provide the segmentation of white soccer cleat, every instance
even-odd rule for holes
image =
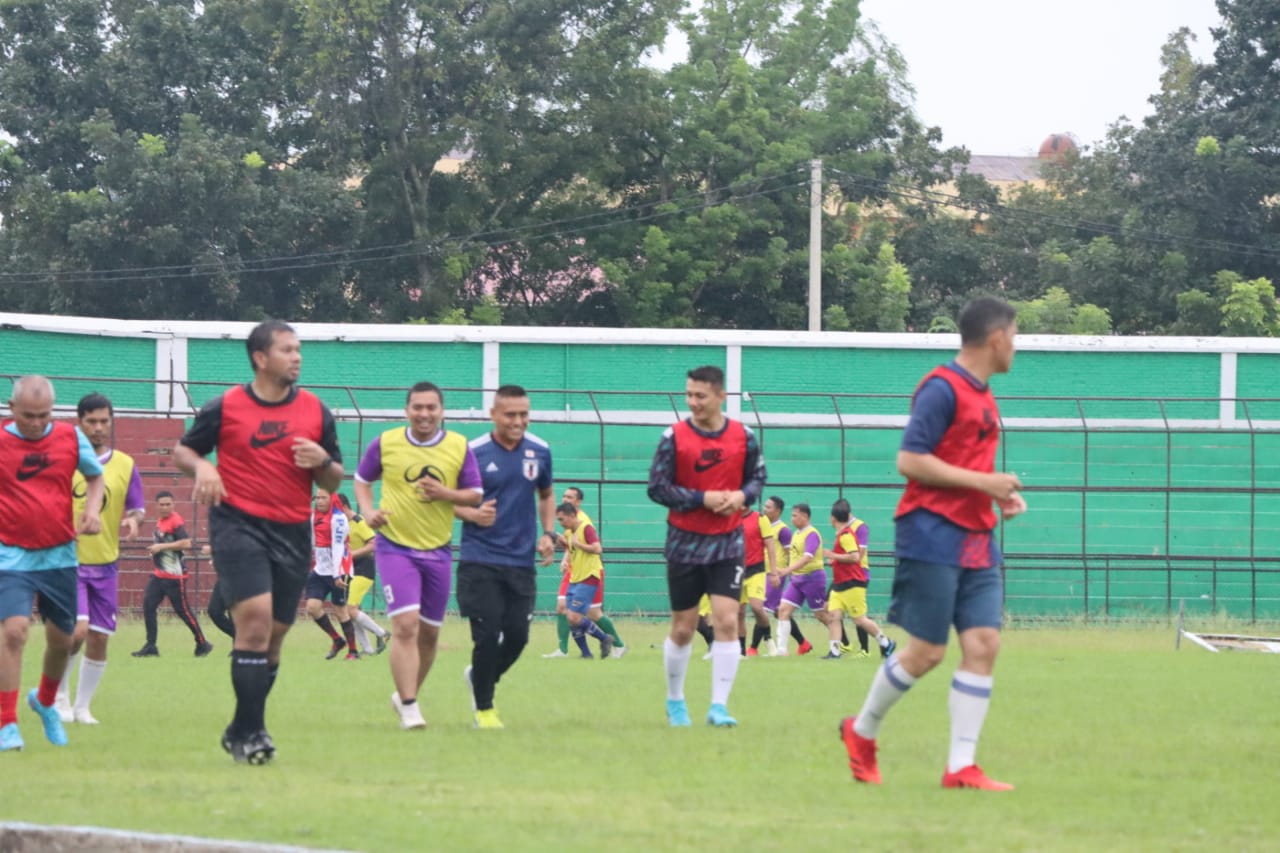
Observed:
[[[702,660],[707,661],[711,660],[713,656],[713,652],[709,651],[702,656]]]
[[[58,694],[56,698],[54,706],[58,713],[60,718],[63,723],[71,723],[75,721],[75,714],[67,694]]]
[[[407,706],[402,703],[396,691],[391,694],[391,703],[399,718],[401,730],[424,729],[427,724],[422,715],[420,707],[417,702]]]
[[[565,658],[569,657],[569,655],[557,648],[556,650],[551,653],[542,654],[542,658],[546,659]]]
[[[99,721],[92,715],[89,708],[74,708],[74,722],[83,725],[98,725]]]
[[[616,659],[620,659],[627,653],[629,646],[622,645],[622,646],[615,645],[611,653],[611,656]]]

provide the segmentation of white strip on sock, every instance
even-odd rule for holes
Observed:
[[[890,709],[917,680],[899,666],[896,654],[891,656],[877,671],[863,706],[858,715],[854,726],[856,733],[862,737],[872,739],[876,738],[884,717]]]
[[[667,698],[673,700],[684,700],[684,685],[688,667],[692,652],[692,644],[677,646],[669,636],[664,640],[663,653],[667,684]]]
[[[81,662],[76,694],[75,705],[77,709],[88,710],[94,694],[103,676],[107,661],[94,661],[84,656]]]
[[[791,624],[790,620],[779,620],[777,624],[776,645],[779,654],[786,654],[790,637],[790,632]]]
[[[374,648],[368,633],[357,620],[353,624],[353,630],[358,645],[362,653],[367,654],[373,654]]]
[[[711,704],[727,705],[736,676],[740,660],[740,652],[737,642],[728,642],[714,641],[711,646],[712,662],[712,679]]]
[[[948,772],[954,772],[975,763],[976,748],[990,703],[990,696],[994,678],[957,670],[954,675],[949,696],[949,707],[951,723],[951,736],[948,763]]]
[[[66,667],[59,684],[56,699],[56,703],[70,703],[70,692],[69,688],[70,676],[73,671],[78,671],[77,665],[83,652],[78,652],[72,655],[69,655]]]

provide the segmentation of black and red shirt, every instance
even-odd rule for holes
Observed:
[[[217,448],[217,466],[227,493],[224,503],[247,514],[275,522],[296,524],[310,522],[313,472],[294,464],[293,441],[302,437],[318,443],[336,462],[341,462],[333,414],[313,393],[294,387],[285,399],[272,404],[259,399],[248,384],[233,388],[205,404],[180,442],[204,457]]]

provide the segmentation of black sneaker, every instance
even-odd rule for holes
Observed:
[[[148,643],[132,653],[132,657],[147,657],[160,656],[157,647],[152,644]]]
[[[346,650],[347,646],[345,640],[339,639],[332,642],[331,648],[325,657],[326,660],[330,660],[336,657],[337,655]]]
[[[374,653],[375,655],[379,655],[384,652],[388,644],[389,635],[380,635],[376,637],[376,647]]]
[[[840,659],[841,655],[833,651],[830,651],[820,659],[825,660],[836,660]]]
[[[614,646],[614,642],[611,636],[607,635],[600,642],[600,656],[601,660],[606,660],[610,658]]]
[[[265,765],[271,761],[275,753],[274,743],[268,733],[264,730],[246,738],[237,739],[228,731],[224,732],[221,741],[223,749],[229,753],[237,763],[246,763],[252,765]]]
[[[211,653],[214,647],[212,643],[206,641],[197,644],[195,647],[194,654],[197,657],[204,657]]]

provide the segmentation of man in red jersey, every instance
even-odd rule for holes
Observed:
[[[766,580],[767,575],[776,571],[773,528],[768,518],[755,510],[743,513],[744,557],[745,570],[742,585],[738,621],[739,648],[742,656],[756,656],[758,641],[769,633],[770,623],[769,616],[764,607]],[[754,637],[756,641],[749,650],[745,638],[746,614],[749,606],[755,618]]]
[[[692,416],[665,430],[650,467],[648,498],[669,508],[665,551],[672,616],[671,631],[663,646],[667,683],[667,715],[670,726],[691,726],[683,690],[698,617],[698,600],[706,593],[710,598],[715,637],[712,646],[712,695],[706,723],[720,727],[737,725],[726,709],[738,667],[737,618],[745,566],[741,512],[760,497],[766,476],[764,460],[754,433],[741,422],[726,417],[722,410],[726,397],[723,371],[717,366],[703,366],[687,372],[686,403]]]
[[[1015,352],[1016,312],[1006,301],[984,297],[970,302],[960,313],[961,350],[952,362],[934,369],[917,387],[897,461],[898,471],[909,480],[896,512],[896,569],[888,620],[902,627],[910,636],[904,648],[889,656],[876,675],[859,715],[843,719],[841,733],[855,780],[879,785],[881,778],[876,759],[876,741],[883,718],[912,685],[943,660],[951,626],[956,628],[962,656],[950,686],[949,706],[951,721],[950,750],[942,787],[1005,791],[1014,786],[988,778],[975,762],[976,747],[990,702],[994,662],[999,649],[1003,599],[1002,556],[992,532],[998,522],[991,502],[996,501],[1007,520],[1026,510],[1016,475],[994,471],[1000,420],[988,380],[1010,369]]]
[[[12,419],[0,426],[0,751],[20,750],[25,746],[17,725],[17,703],[22,661],[33,606],[37,607],[45,623],[46,643],[40,685],[28,693],[28,706],[40,716],[47,739],[57,747],[67,744],[67,736],[55,704],[57,689],[66,670],[77,616],[77,533],[91,535],[101,531],[100,513],[104,496],[103,468],[85,435],[74,425],[51,422],[55,391],[46,377],[27,376],[16,379],[9,403]],[[84,509],[77,520],[73,512],[73,477],[78,470],[86,480]]]
[[[291,327],[274,319],[257,325],[248,336],[247,351],[255,375],[251,382],[234,388],[205,404],[174,450],[175,465],[195,479],[194,500],[209,508],[210,543],[216,556],[217,586],[228,603],[235,631],[231,673],[236,700],[235,716],[221,738],[223,747],[238,762],[263,765],[274,756],[275,747],[265,727],[265,703],[278,672],[282,640],[294,621],[311,562],[310,531],[312,485],[332,492],[342,483],[343,471],[332,412],[314,395],[296,387],[301,365],[300,343]],[[217,465],[204,457],[217,449]]]

